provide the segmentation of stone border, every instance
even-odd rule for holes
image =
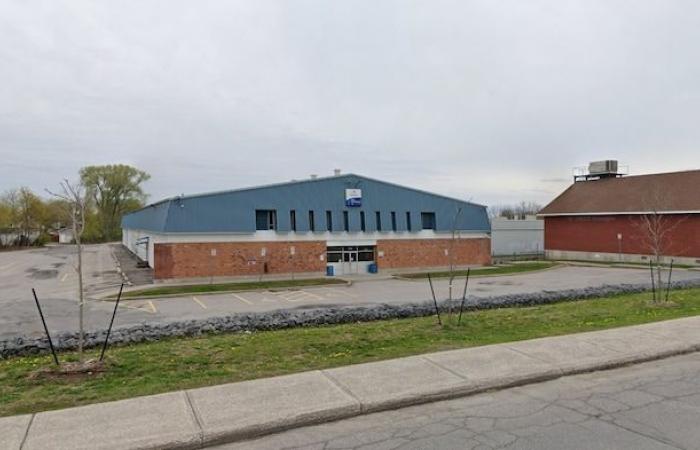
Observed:
[[[432,316],[435,312],[432,302],[402,304],[381,304],[369,306],[326,307],[303,310],[279,310],[261,313],[244,313],[204,319],[179,321],[168,323],[146,323],[113,329],[110,338],[111,345],[158,341],[164,337],[195,336],[210,333],[263,331],[308,326],[328,325],[402,318]],[[575,289],[484,297],[469,297],[465,303],[465,311],[521,306],[532,306],[567,301],[581,300],[650,291],[650,284],[621,284]],[[17,336],[0,342],[0,360],[16,356],[43,354],[49,352],[48,340],[44,337]],[[56,350],[72,350],[77,348],[78,332],[64,332],[53,336]],[[86,332],[86,348],[99,346],[104,341],[106,330]],[[700,279],[672,282],[673,289],[700,287]],[[446,300],[440,303],[441,310],[460,305],[455,299],[451,305]]]

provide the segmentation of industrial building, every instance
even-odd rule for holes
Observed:
[[[491,232],[492,256],[497,257],[512,257],[525,256],[536,257],[542,255],[544,251],[544,221],[534,216],[527,216],[523,218],[514,218],[496,217],[491,220]]]
[[[700,184],[700,170],[632,176],[626,176],[618,171],[617,162],[612,160],[591,163],[588,172],[574,177],[574,183],[537,214],[545,220],[545,234],[544,245],[547,258],[554,259],[645,262],[658,251],[666,261],[673,259],[678,263],[700,265],[700,197],[698,191]]]
[[[125,216],[122,222],[124,245],[152,267],[156,280],[183,280],[207,277],[226,278],[264,275],[325,274],[343,275],[373,272],[441,268],[450,266],[485,265],[490,263],[490,223],[484,206],[353,174],[340,174],[337,170],[334,176],[204,194],[173,197],[152,204]]]

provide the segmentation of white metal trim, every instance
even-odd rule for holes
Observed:
[[[614,215],[636,215],[659,214],[669,215],[686,214],[700,214],[700,210],[691,210],[689,211],[641,211],[619,212],[599,212],[569,213],[560,213],[542,214],[538,214],[537,217],[546,217],[569,216],[591,216]]]

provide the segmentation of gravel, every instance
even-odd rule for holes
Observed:
[[[331,307],[303,310],[280,310],[269,312],[240,314],[197,320],[178,321],[165,324],[148,323],[113,329],[110,337],[110,345],[158,341],[164,337],[185,336],[197,336],[210,333],[263,331],[297,327],[372,321],[387,319],[428,316],[436,313],[432,302],[416,304],[386,304],[358,307]],[[578,300],[649,291],[649,284],[623,284],[577,289],[485,297],[469,297],[465,303],[465,310],[489,309],[506,307],[539,305],[557,302]],[[0,360],[16,356],[42,354],[50,351],[48,340],[44,337],[40,338],[21,336],[11,339],[0,341]],[[72,350],[78,347],[78,332],[64,332],[53,336],[55,349],[60,350]],[[85,334],[87,348],[102,345],[106,335],[106,329]],[[700,280],[686,280],[671,283],[673,288],[700,287]],[[444,310],[450,306],[446,301],[440,303],[440,309]],[[459,307],[459,301],[453,301],[453,307]]]

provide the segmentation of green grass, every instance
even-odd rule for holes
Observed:
[[[197,387],[412,355],[422,353],[637,324],[700,314],[700,289],[672,291],[675,307],[654,307],[649,304],[651,294],[647,293],[529,307],[477,311],[465,313],[461,326],[453,320],[443,328],[438,327],[434,317],[415,318],[251,333],[218,334],[194,338],[172,338],[158,342],[116,347],[109,350],[110,369],[107,373],[97,374],[82,380],[61,380],[33,379],[28,376],[38,369],[51,366],[51,356],[23,357],[0,361],[0,416],[33,412]],[[60,354],[61,360],[76,360],[76,353]],[[92,350],[89,355],[95,356],[99,350]]]
[[[555,266],[558,263],[546,261],[516,263],[511,265],[495,266],[471,269],[470,276],[494,275],[511,274],[541,270],[547,269]],[[415,279],[428,278],[428,272],[422,272],[420,273],[411,273],[398,275],[399,277]],[[449,271],[440,271],[438,272],[429,272],[430,276],[434,278],[443,278],[451,276]],[[466,276],[468,270],[454,270],[454,277],[461,277]]]
[[[335,284],[345,284],[345,280],[334,278],[315,278],[311,279],[283,280],[258,281],[225,283],[168,286],[164,286],[132,291],[123,293],[122,298],[145,297],[156,297],[166,295],[191,294],[196,294],[229,291],[239,291],[261,289],[278,289]]]
[[[602,261],[580,260],[560,260],[560,262],[570,262],[588,264],[604,265],[613,266],[638,266],[641,268],[649,268],[649,262],[636,262],[614,261]],[[676,268],[686,269],[693,268],[700,268],[700,266],[696,265],[674,263],[673,267]],[[669,268],[671,264],[667,263],[663,263],[660,265],[664,268]]]

